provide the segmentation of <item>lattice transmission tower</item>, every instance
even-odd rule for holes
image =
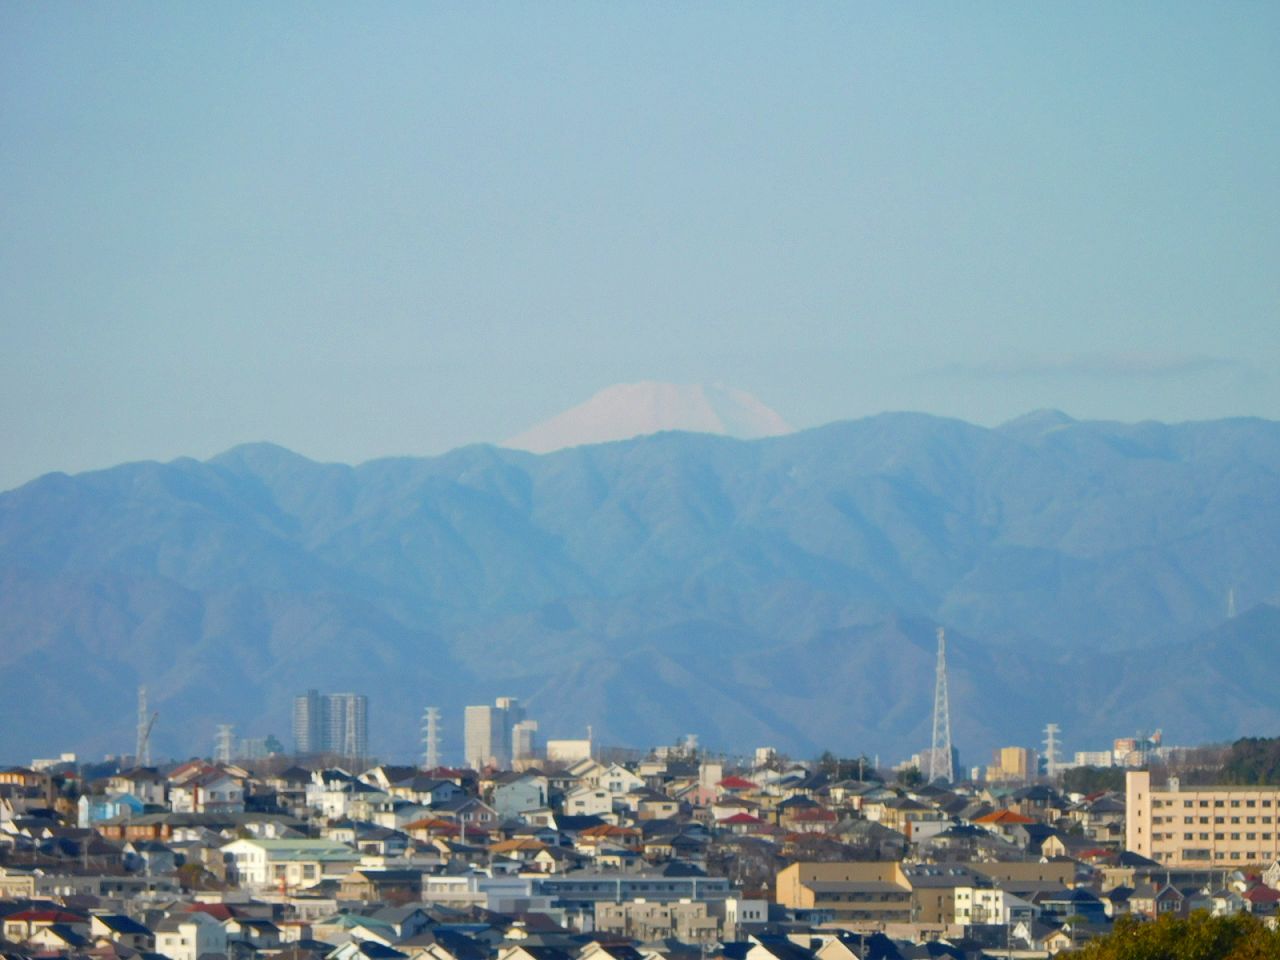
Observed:
[[[933,718],[933,728],[928,777],[929,782],[940,780],[955,782],[953,760],[945,652],[946,648],[945,631],[939,627],[937,633],[938,645]]]

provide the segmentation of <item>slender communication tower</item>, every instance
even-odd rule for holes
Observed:
[[[424,712],[422,729],[424,746],[424,769],[433,770],[440,766],[439,754],[440,742],[440,710],[436,707],[427,707]]]
[[[1055,723],[1046,724],[1044,741],[1045,751],[1045,775],[1052,779],[1058,773],[1059,759],[1058,752],[1059,746],[1058,735],[1060,731],[1059,725]]]
[[[952,756],[951,730],[945,654],[945,631],[939,627],[937,631],[938,645],[933,722],[933,729],[928,778],[930,783],[942,779],[952,783],[955,779]]]
[[[137,732],[135,751],[135,766],[146,767],[150,765],[149,736],[151,725],[147,701],[147,691],[145,686],[139,686],[138,693]]]

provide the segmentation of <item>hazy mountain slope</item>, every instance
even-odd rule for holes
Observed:
[[[1243,677],[1211,658],[1219,647],[1252,656],[1256,671],[1280,665],[1272,620],[1242,617],[1194,647],[1186,645],[1222,622],[1229,588],[1243,610],[1276,596],[1280,553],[1280,425],[1255,419],[1178,425],[1079,423],[1052,413],[1032,415],[994,430],[918,415],[887,415],[754,442],[676,432],[538,456],[487,447],[349,466],[316,463],[269,444],[239,447],[208,462],[134,463],[78,476],[51,475],[0,496],[0,716],[14,760],[74,743],[97,751],[131,746],[133,686],[144,681],[162,714],[157,745],[181,754],[207,750],[215,722],[236,722],[240,734],[287,733],[290,696],[307,686],[368,691],[374,702],[376,748],[410,752],[423,705],[444,706],[456,748],[461,705],[507,694],[534,698],[549,734],[569,734],[592,722],[603,735],[633,741],[692,731],[723,747],[749,747],[759,736],[796,751],[819,745],[891,753],[924,746],[932,689],[933,624],[946,624],[954,636],[957,743],[1032,742],[1047,719],[1090,737],[1123,733],[1136,724],[1224,737],[1248,719],[1273,723],[1276,709]],[[21,707],[23,690],[53,691],[69,704],[57,725]],[[1168,650],[1198,667],[1180,680]]]

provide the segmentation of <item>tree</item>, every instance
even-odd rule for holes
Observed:
[[[912,766],[897,772],[897,782],[906,787],[913,787],[922,785],[925,781],[924,776],[918,767]]]
[[[862,780],[869,774],[876,773],[872,763],[865,755],[849,758],[838,757],[828,750],[818,758],[817,767],[823,773],[833,782],[838,782],[844,780]]]
[[[1165,916],[1154,922],[1144,922],[1131,915],[1121,916],[1116,922],[1112,932],[1089,943],[1076,956],[1082,960],[1280,960],[1280,932],[1268,930],[1260,919],[1248,914],[1215,917],[1201,911],[1187,917]]]
[[[1062,787],[1065,792],[1072,793],[1088,794],[1105,791],[1123,792],[1125,788],[1125,769],[1118,767],[1105,768],[1093,767],[1073,767],[1062,772]]]

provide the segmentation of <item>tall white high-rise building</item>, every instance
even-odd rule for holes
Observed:
[[[467,767],[478,770],[488,766],[506,769],[511,768],[513,756],[513,728],[524,721],[524,712],[516,698],[502,697],[497,699],[492,707],[483,705],[467,706],[464,712],[464,756]]]
[[[513,766],[532,759],[537,755],[537,738],[538,724],[536,720],[525,719],[517,722],[512,726],[512,760]]]
[[[293,716],[295,751],[300,754],[331,753],[357,759],[365,757],[368,752],[368,703],[366,695],[351,693],[323,694],[311,690],[295,699]]]

